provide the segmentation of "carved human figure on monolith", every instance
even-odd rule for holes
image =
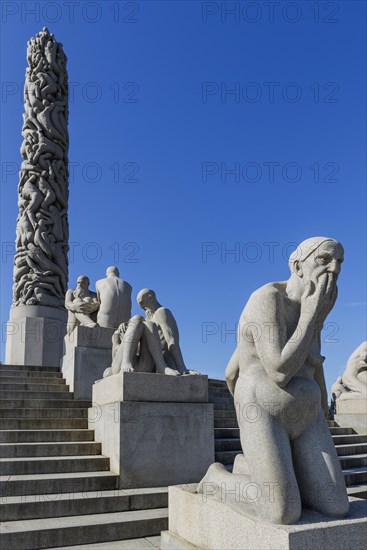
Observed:
[[[78,326],[84,326],[92,328],[97,326],[96,319],[96,312],[99,308],[99,304],[96,293],[89,290],[90,279],[85,275],[80,275],[77,280],[77,288],[68,290],[65,297],[65,306],[68,311],[68,321],[67,330],[69,334]]]
[[[342,376],[338,378],[332,389],[332,393],[335,394],[335,399],[345,400],[352,399],[367,399],[367,342],[365,341],[352,353],[348,360],[346,368]],[[337,382],[339,391],[336,391],[336,386]]]
[[[27,57],[29,65],[26,71],[24,91],[24,107],[22,135],[24,139],[21,147],[22,161],[18,190],[18,200],[19,214],[17,219],[13,282],[13,308],[24,305],[49,307],[63,309],[68,276],[68,220],[67,216],[68,194],[68,84],[66,66],[66,58],[61,44],[56,41],[54,36],[45,28],[28,42]]]
[[[117,267],[113,266],[107,268],[106,273],[106,278],[96,281],[97,300],[101,303],[97,315],[97,324],[102,327],[109,328],[113,328],[117,329],[121,323],[127,323],[131,317],[131,309],[132,305],[131,301],[132,287],[129,283],[123,280],[119,276],[119,271]]]
[[[121,372],[129,372],[133,371],[142,372],[156,372],[170,375],[191,374],[196,374],[196,371],[189,371],[185,366],[179,343],[179,334],[177,324],[171,311],[161,306],[157,300],[154,291],[149,289],[143,289],[138,294],[137,299],[138,303],[146,313],[146,319],[139,315],[135,315],[128,323],[122,323],[113,336],[112,366],[104,372],[104,377]]]
[[[331,516],[345,516],[349,506],[343,475],[323,409],[327,404],[323,371],[324,358],[320,352],[320,333],[325,320],[335,303],[337,295],[337,281],[344,253],[340,243],[330,238],[317,237],[305,240],[291,255],[289,261],[291,275],[288,281],[270,283],[258,289],[250,296],[239,321],[238,345],[226,369],[227,385],[234,396],[243,452],[236,460],[232,475],[221,464],[213,463],[198,488],[199,492],[225,500],[229,505],[241,509],[247,516],[264,522],[290,524],[299,520],[303,506]]]

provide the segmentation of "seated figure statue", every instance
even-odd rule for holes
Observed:
[[[112,364],[104,373],[104,377],[121,372],[156,372],[170,375],[191,374],[196,374],[196,371],[189,371],[185,366],[179,343],[179,334],[177,324],[171,311],[158,303],[154,290],[144,289],[138,293],[137,302],[146,313],[146,319],[139,315],[133,316],[128,323],[122,323],[113,335]]]
[[[338,378],[332,387],[332,394],[335,395],[335,400],[362,399],[367,399],[367,341],[364,341],[352,354],[348,360],[346,368],[342,376]]]
[[[65,306],[68,312],[67,332],[70,334],[74,329],[77,326],[95,327],[97,325],[96,320],[96,312],[99,308],[99,304],[96,293],[89,290],[89,286],[90,282],[88,276],[82,275],[77,278],[77,287],[74,289],[69,289],[66,294],[65,299]]]
[[[240,317],[237,348],[226,369],[227,384],[234,397],[243,453],[236,458],[232,474],[220,463],[211,464],[197,491],[217,498],[240,510],[250,518],[268,523],[289,524],[297,522],[301,517],[302,506],[330,516],[343,516],[347,514],[349,506],[343,474],[326,420],[327,400],[323,370],[324,357],[320,353],[320,333],[325,320],[335,303],[337,295],[337,280],[343,259],[343,246],[331,238],[315,237],[302,242],[289,258],[291,275],[288,281],[269,283],[255,291],[250,297]]]

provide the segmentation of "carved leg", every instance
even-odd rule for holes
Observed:
[[[331,516],[344,516],[348,513],[349,505],[344,478],[333,441],[322,409],[317,419],[301,436],[292,442],[294,457],[294,465],[302,500],[307,507]]]
[[[140,316],[135,316],[130,319],[121,344],[118,349],[112,364],[112,374],[122,371],[123,372],[131,372],[135,371],[134,364],[136,361],[137,348],[142,336],[144,328],[143,318]]]
[[[178,371],[167,366],[164,360],[162,351],[162,347],[158,331],[157,325],[153,322],[149,321],[144,321],[144,336],[150,353],[153,358],[156,368],[157,373],[177,376],[181,374]]]

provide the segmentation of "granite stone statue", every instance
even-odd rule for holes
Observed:
[[[109,328],[113,328],[117,329],[121,323],[127,323],[131,317],[131,310],[132,304],[131,300],[132,288],[130,284],[119,277],[119,271],[117,267],[113,266],[107,268],[106,273],[106,278],[97,281],[96,286],[97,298],[100,305],[97,315],[97,324],[102,327]]]
[[[154,372],[177,376],[181,374],[196,374],[196,371],[189,371],[185,365],[179,343],[179,334],[177,324],[173,315],[169,309],[163,307],[158,303],[154,290],[144,289],[138,293],[137,299],[138,303],[146,313],[146,319],[137,314],[131,318],[128,323],[122,323],[113,335],[112,364],[104,373],[104,377],[121,372]]]
[[[74,289],[69,289],[66,294],[65,299],[65,306],[68,311],[68,322],[67,327],[69,335],[77,326],[84,326],[92,328],[97,326],[96,319],[96,313],[99,307],[99,303],[96,293],[89,290],[90,279],[85,275],[80,275],[77,280],[77,287]]]
[[[54,36],[45,28],[28,42],[27,57],[29,66],[26,71],[24,94],[24,107],[22,135],[24,139],[21,147],[22,161],[18,190],[18,202],[19,212],[16,229],[16,249],[13,274],[13,307],[21,305],[46,306],[63,309],[68,277],[68,220],[67,216],[68,194],[68,81],[66,67],[66,58],[61,44],[56,41]]]
[[[344,372],[333,385],[331,390],[334,401],[338,399],[342,400],[355,399],[367,399],[367,341],[365,341],[355,350],[349,358]]]
[[[343,248],[339,242],[325,237],[315,237],[302,242],[289,258],[291,275],[288,281],[269,283],[255,291],[250,297],[240,317],[237,347],[226,369],[227,384],[234,397],[243,453],[236,458],[232,474],[217,462],[212,465],[198,487],[198,492],[207,496],[211,494],[243,512],[248,517],[263,522],[285,524],[295,523],[300,519],[302,506],[330,516],[345,516],[349,506],[343,475],[324,412],[327,402],[323,369],[324,358],[320,352],[320,334],[324,321],[334,305],[337,297],[337,281],[344,255]]]

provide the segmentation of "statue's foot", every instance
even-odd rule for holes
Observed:
[[[135,370],[132,365],[133,364],[127,363],[123,363],[121,367],[121,372],[135,372]]]
[[[164,373],[165,375],[176,376],[180,376],[180,372],[174,369],[167,367],[164,369]]]
[[[103,378],[105,378],[113,374],[112,372],[112,368],[110,367],[106,369],[105,370],[103,373]]]
[[[201,494],[205,492],[206,494],[205,485],[208,484],[217,484],[219,485],[222,480],[224,472],[227,474],[229,473],[223,464],[216,462],[209,466],[207,472],[204,477],[200,482],[196,490],[197,493]]]
[[[90,321],[92,322],[85,324],[87,325],[83,325],[89,328],[95,328],[97,325],[97,323]]]
[[[183,372],[183,375],[200,375],[201,373],[195,370],[191,370],[187,369],[187,370]]]

